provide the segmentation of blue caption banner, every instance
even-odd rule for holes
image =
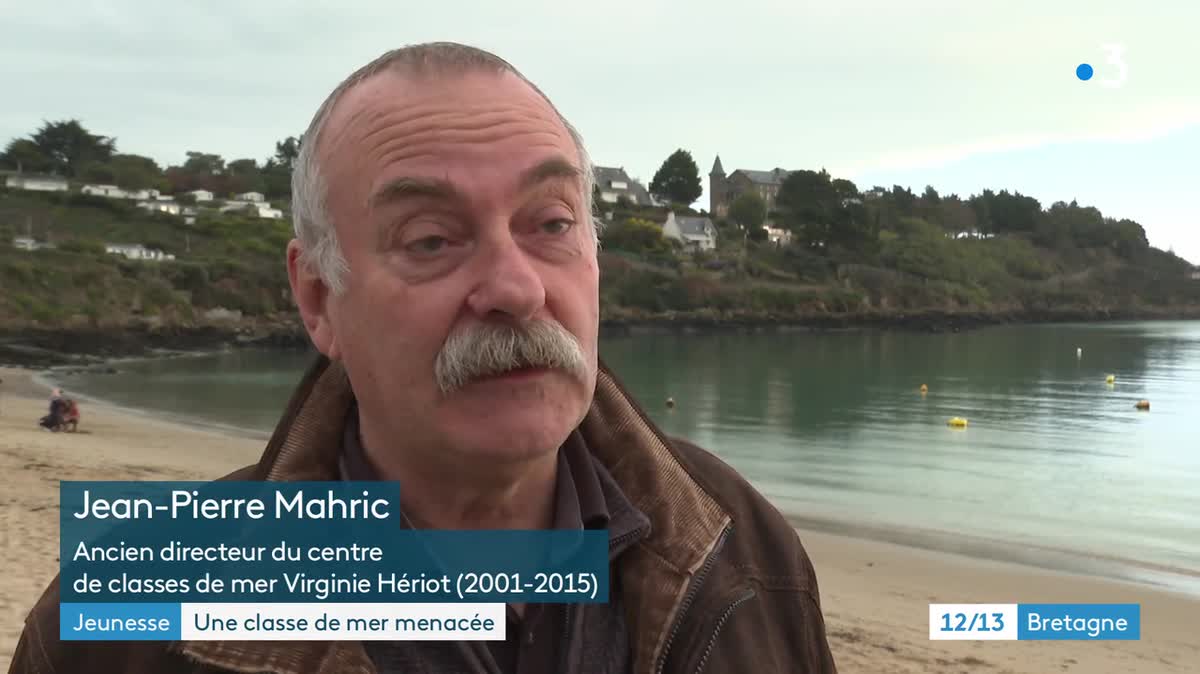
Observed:
[[[1017,640],[1140,640],[1140,604],[1019,604]]]
[[[609,601],[608,531],[604,530],[537,530],[437,531],[404,529],[399,506],[400,486],[394,482],[61,482],[60,523],[61,602],[71,604],[288,602],[409,603],[600,603]]]
[[[1085,641],[1140,640],[1140,604],[1057,604],[1041,603],[1037,604],[929,604],[929,631],[931,640],[1074,640]]]

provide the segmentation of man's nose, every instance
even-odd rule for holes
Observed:
[[[520,321],[531,320],[544,305],[546,297],[543,281],[526,253],[508,234],[489,241],[483,247],[479,270],[480,280],[467,299],[468,305],[477,316],[485,318],[499,313]]]

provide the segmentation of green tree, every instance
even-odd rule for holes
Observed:
[[[897,185],[893,185],[890,198],[894,206],[899,217],[910,217],[914,215],[917,202],[917,198],[909,188]]]
[[[778,207],[793,216],[804,219],[819,220],[829,220],[837,201],[837,196],[828,173],[824,171],[798,170],[790,173],[781,185],[776,201]]]
[[[275,154],[267,163],[267,167],[278,167],[283,168],[289,171],[293,170],[300,151],[303,135],[298,137],[290,136],[283,140],[275,143],[276,150]]]
[[[931,279],[963,280],[966,271],[961,258],[954,253],[952,242],[940,228],[917,218],[905,217],[900,219],[898,235],[884,243],[881,255],[883,262],[888,266],[903,272]]]
[[[1074,200],[1069,204],[1059,200],[1039,215],[1033,239],[1037,245],[1060,250],[1068,248],[1073,244],[1085,247],[1103,244],[1102,240],[1097,243],[1097,235],[1101,238],[1105,220],[1099,210],[1092,208],[1080,208]]]
[[[858,199],[840,201],[834,208],[833,215],[828,232],[828,242],[851,252],[874,254],[878,236],[878,227],[870,217],[864,204]]]
[[[1042,211],[1040,203],[1034,198],[1022,195],[1018,192],[1011,193],[1006,190],[995,193],[990,190],[984,190],[982,194],[971,198],[971,204],[975,211],[982,231],[999,234],[1008,233],[1035,233]]]
[[[857,200],[861,200],[862,196],[858,188],[852,181],[840,178],[831,180],[831,186],[838,201]]]
[[[790,173],[781,184],[776,200],[776,204],[783,217],[784,223],[796,236],[801,244],[813,248],[823,247],[829,239],[830,230],[838,204],[838,197],[828,173],[824,171],[798,170]]]
[[[115,139],[90,133],[76,119],[55,122],[46,122],[30,137],[42,155],[49,159],[51,170],[70,177],[78,176],[83,167],[91,162],[107,162],[115,152]]]
[[[31,140],[23,138],[11,140],[0,157],[0,164],[10,169],[38,173],[53,171],[53,162],[50,157],[45,154],[40,147]]]
[[[689,151],[678,149],[667,158],[655,174],[650,185],[650,190],[657,198],[680,204],[689,205],[699,199],[703,192],[698,166]]]
[[[974,195],[969,198],[967,203],[974,213],[979,233],[994,233],[996,229],[992,220],[991,205],[995,195],[993,191],[989,189],[984,189],[980,194]]]
[[[163,172],[156,162],[148,157],[130,154],[116,154],[108,163],[112,173],[114,182],[121,188],[127,190],[137,190],[154,188],[158,186],[163,177]]]
[[[76,177],[89,183],[111,184],[115,182],[115,176],[112,168],[109,163],[98,161],[90,161],[78,170]]]
[[[737,196],[729,206],[728,216],[731,221],[743,227],[760,227],[766,218],[766,205],[762,198],[754,192],[746,192]]]
[[[1111,229],[1113,239],[1111,244],[1118,255],[1127,260],[1131,260],[1150,247],[1143,227],[1135,221],[1127,219],[1115,220],[1107,221]]]
[[[947,197],[941,199],[939,207],[940,214],[937,219],[947,231],[956,234],[964,232],[975,232],[978,228],[975,211],[965,202],[960,199],[955,193]]]
[[[212,191],[215,195],[224,195],[229,193],[229,178],[226,174],[225,160],[219,155],[194,151],[186,152],[187,159],[182,165],[169,167],[165,172],[165,180],[171,192],[176,193],[198,190]]]
[[[931,223],[940,224],[944,224],[941,219],[942,211],[940,207],[942,199],[936,189],[931,185],[927,185],[923,194],[919,197],[915,206],[915,215]]]
[[[291,175],[302,145],[303,136],[290,136],[275,143],[275,154],[265,162],[261,171],[263,183],[261,191],[271,200],[286,199],[290,198],[291,192]]]
[[[252,159],[239,159],[230,162],[226,168],[226,174],[229,179],[228,188],[232,193],[261,192],[265,191],[265,182],[256,161]]]
[[[935,206],[941,203],[941,197],[935,188],[931,185],[927,185],[921,199],[925,205],[931,206]]]
[[[220,155],[204,153],[193,151],[186,152],[187,159],[182,168],[189,173],[197,175],[219,175],[225,172],[225,161]]]

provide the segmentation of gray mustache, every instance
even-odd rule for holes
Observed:
[[[557,322],[539,321],[520,325],[488,323],[476,324],[456,332],[447,339],[435,362],[435,378],[443,394],[450,394],[477,378],[501,374],[521,368],[538,367],[564,370],[578,376],[586,376],[586,358],[576,338]]]

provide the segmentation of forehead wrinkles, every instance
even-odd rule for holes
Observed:
[[[360,142],[364,154],[374,162],[393,162],[424,157],[434,157],[439,150],[444,152],[447,144],[464,146],[511,142],[525,146],[572,147],[567,135],[544,119],[516,116],[518,112],[487,110],[476,114],[466,111],[453,112],[431,118],[427,115],[412,116],[395,113],[383,115],[364,126]]]
[[[423,88],[427,80],[392,74],[379,76],[360,84],[339,103],[328,123],[328,142],[322,142],[324,158],[336,160],[341,153],[350,152],[361,157],[376,158],[383,154],[397,154],[392,160],[425,153],[404,151],[404,145],[424,145],[433,140],[464,144],[503,141],[512,136],[524,136],[522,143],[563,145],[572,148],[574,144],[565,126],[546,101],[525,83],[504,76],[469,74],[456,78],[465,85],[459,90],[450,82],[434,82],[431,90]],[[479,81],[469,81],[480,76],[495,81],[496,89],[479,88]],[[361,165],[361,161],[352,160],[350,164]]]

